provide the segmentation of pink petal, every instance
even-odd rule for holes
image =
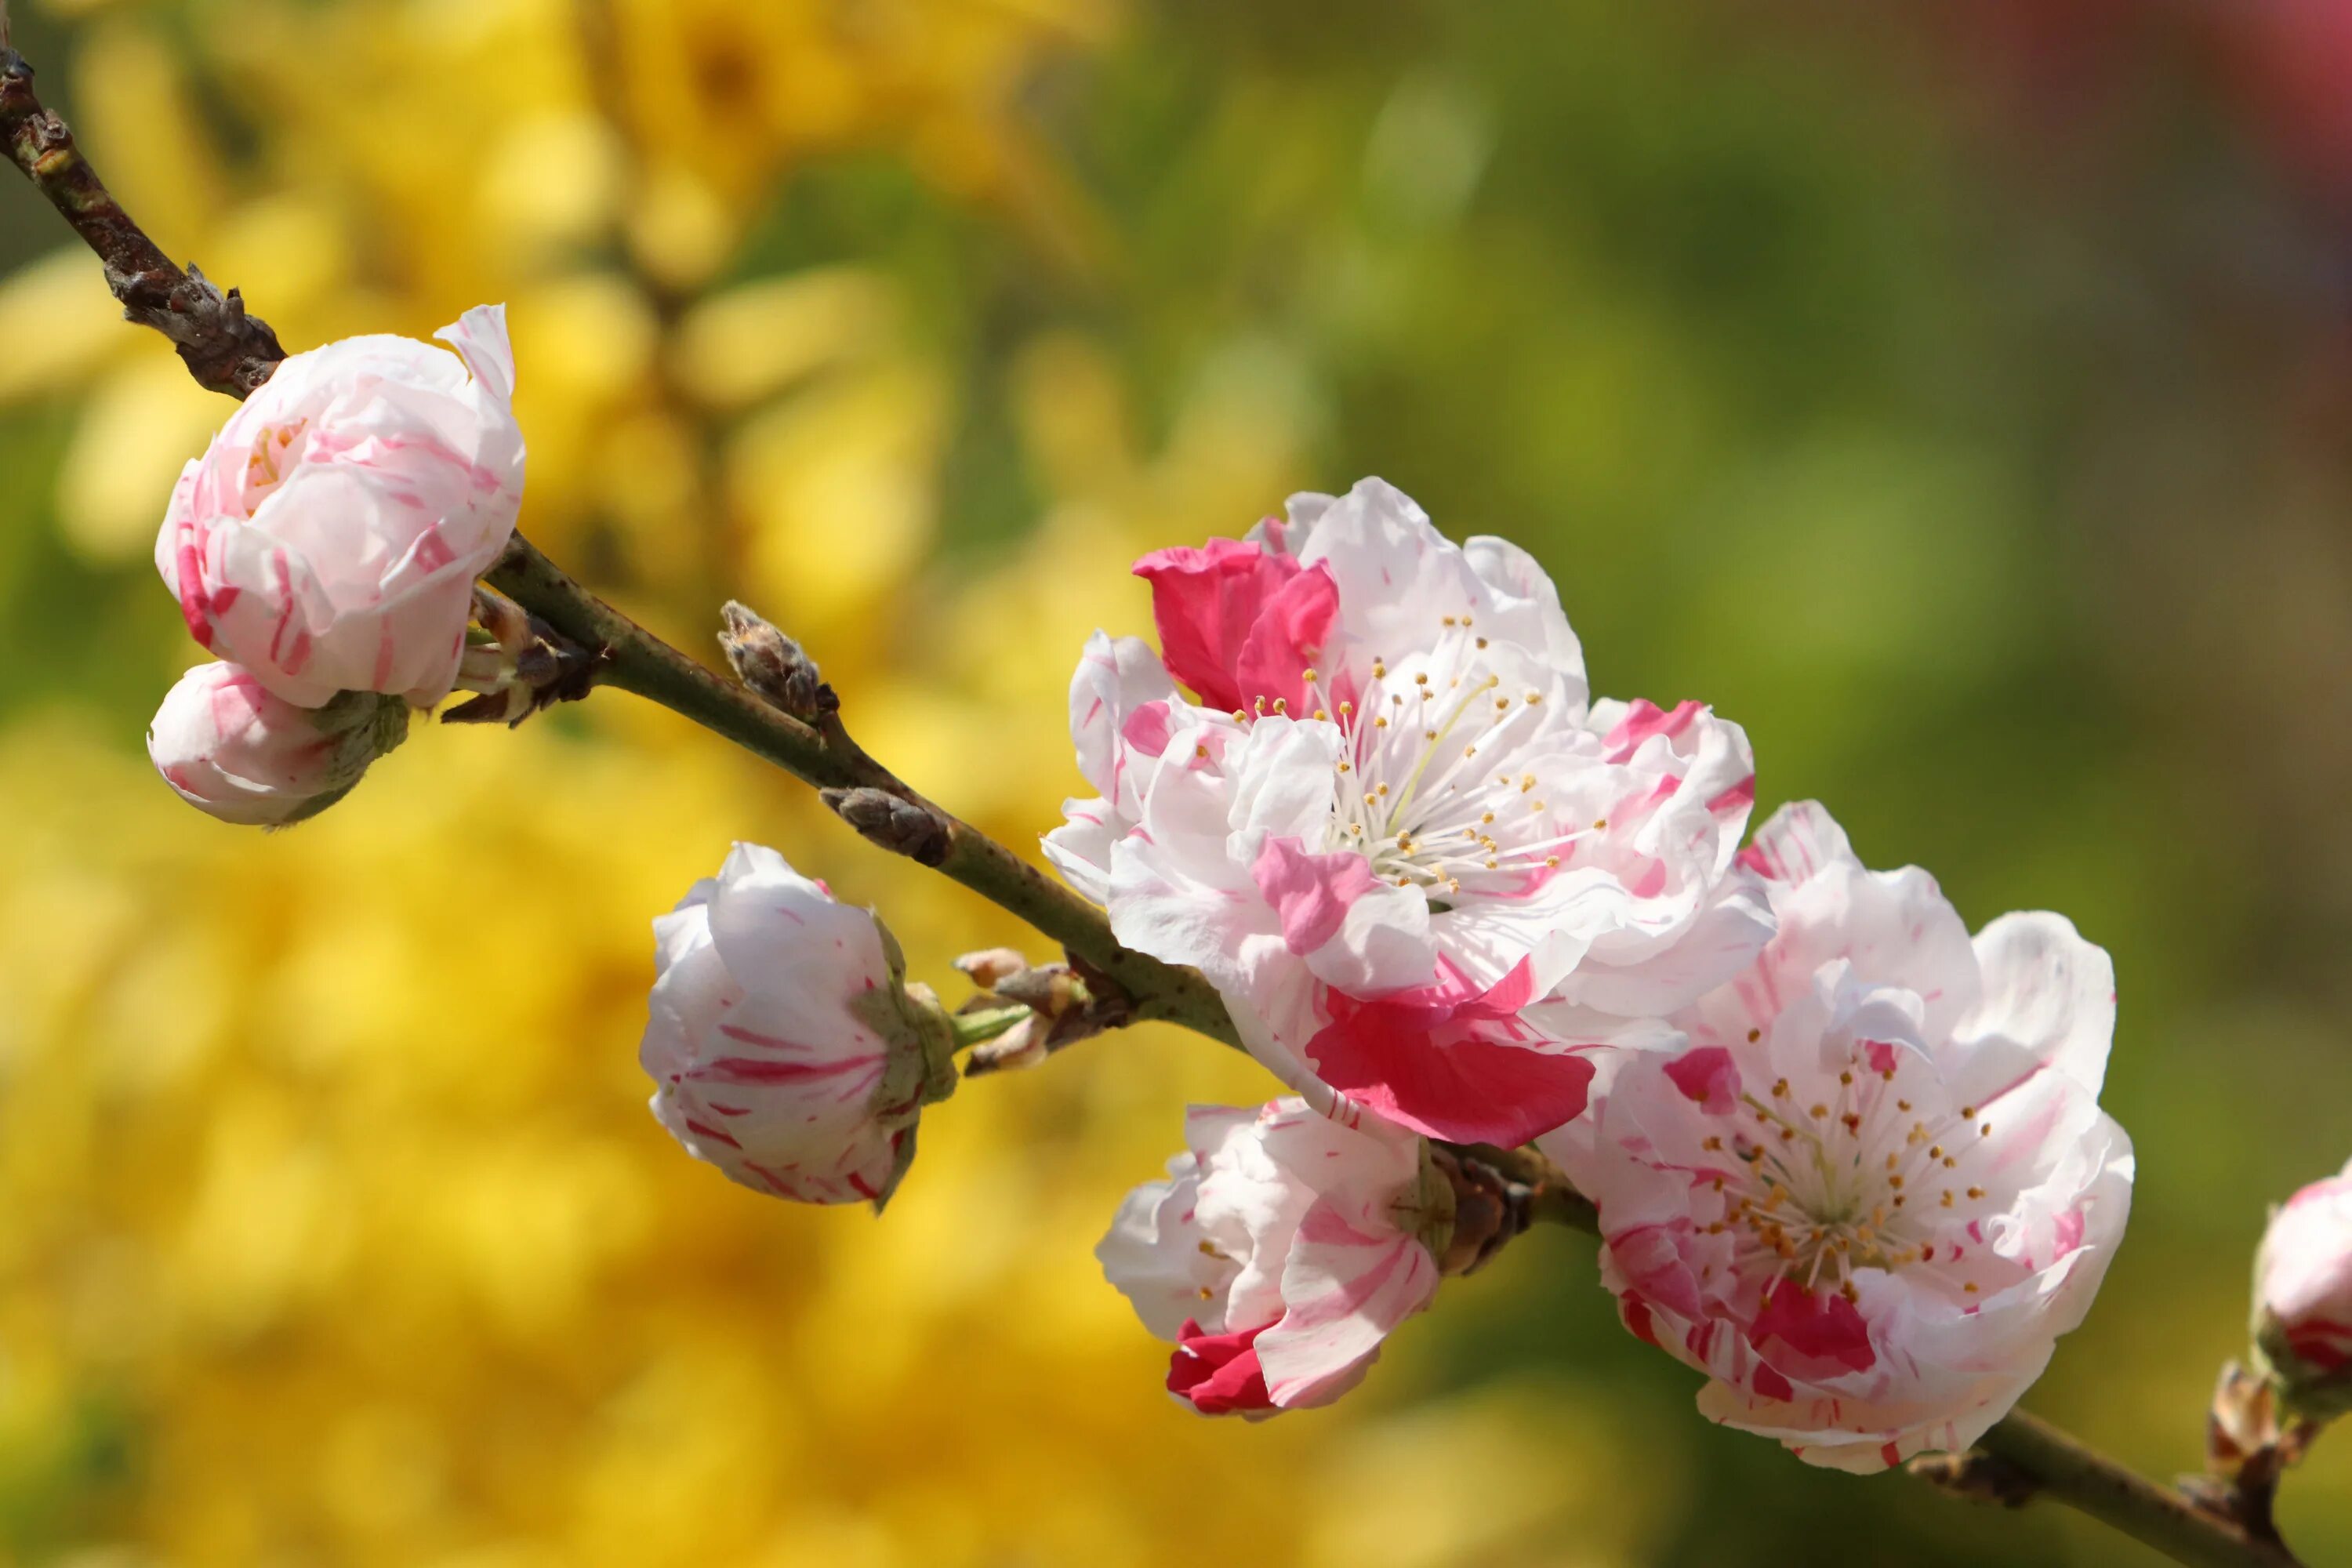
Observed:
[[[1322,947],[1339,932],[1349,906],[1376,885],[1366,858],[1351,850],[1320,854],[1307,852],[1297,838],[1267,837],[1251,869],[1260,891],[1278,913],[1286,943],[1294,954],[1306,954]]]
[[[1727,1114],[1735,1109],[1742,1080],[1727,1047],[1707,1047],[1687,1051],[1664,1066],[1663,1072],[1687,1099],[1699,1103],[1709,1114]]]
[[[1834,1290],[1809,1291],[1785,1281],[1772,1289],[1748,1328],[1749,1342],[1760,1351],[1777,1344],[1771,1359],[1810,1379],[1867,1371],[1877,1360],[1870,1342],[1868,1327],[1854,1304]]]
[[[1149,553],[1137,562],[1133,572],[1150,584],[1163,660],[1171,675],[1195,692],[1204,706],[1229,710],[1245,707],[1237,672],[1244,647],[1269,600],[1302,571],[1295,561],[1238,540],[1216,539],[1203,548],[1176,547]]]
[[[1220,1335],[1207,1334],[1195,1320],[1186,1319],[1180,1331],[1177,1347],[1171,1359],[1167,1387],[1204,1415],[1274,1409],[1254,1345],[1264,1326]]]
[[[1544,1047],[1557,1046],[1517,1018],[1518,1009],[1532,999],[1528,963],[1525,959],[1485,994],[1469,997],[1457,976],[1435,985],[1366,1002],[1333,991],[1325,997],[1330,1021],[1308,1044],[1306,1054],[1322,1080],[1359,1103],[1429,1137],[1517,1146],[1571,1120],[1584,1110],[1594,1068],[1583,1056]]]

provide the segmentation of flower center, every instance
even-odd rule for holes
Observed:
[[[290,466],[291,447],[308,426],[307,416],[284,426],[266,426],[256,439],[247,460],[246,481],[249,505],[256,505],[283,481],[285,469]]]
[[[1431,650],[1395,664],[1376,657],[1360,695],[1313,709],[1313,718],[1335,721],[1347,742],[1336,768],[1338,789],[1328,843],[1364,854],[1375,876],[1399,886],[1420,888],[1441,912],[1464,896],[1522,890],[1559,866],[1580,834],[1561,831],[1534,773],[1516,765],[1542,725],[1544,693],[1506,689],[1468,616],[1447,616]],[[1304,673],[1310,693],[1318,692],[1319,674]]]
[[[1810,1291],[1825,1283],[1854,1300],[1853,1274],[1864,1268],[1891,1271],[1939,1261],[1958,1264],[1967,1248],[1941,1239],[1958,1226],[1982,1247],[1981,1217],[1994,1209],[1979,1176],[1993,1124],[1977,1120],[1976,1107],[1922,1110],[1898,1086],[1895,1068],[1870,1066],[1872,1058],[1893,1047],[1864,1041],[1837,1076],[1836,1092],[1805,1103],[1783,1077],[1763,1096],[1746,1091],[1727,1148],[1737,1158],[1736,1173],[1713,1178],[1727,1202],[1724,1216],[1706,1226],[1709,1234],[1733,1233],[1737,1245],[1734,1266],[1743,1276],[1763,1274],[1766,1296],[1785,1278]],[[1710,1135],[1704,1145],[1710,1152],[1726,1150],[1726,1138]],[[1961,1277],[1962,1294],[1979,1295],[1979,1283]]]

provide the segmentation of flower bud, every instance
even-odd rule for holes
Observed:
[[[805,721],[815,722],[837,710],[838,702],[831,688],[824,683],[817,668],[796,641],[739,602],[730,601],[721,608],[726,628],[719,639],[730,663],[744,684],[782,711]]]
[[[951,846],[951,832],[947,823],[935,809],[878,788],[860,786],[848,788],[822,788],[820,799],[872,844],[934,868],[943,863]]]
[[[965,1069],[967,1076],[978,1076],[1003,1070],[1027,1068],[1042,1064],[1051,1052],[1050,1024],[1033,1011],[999,1035],[972,1047]]]
[[[280,827],[316,815],[349,793],[373,762],[405,739],[410,710],[399,700],[371,692],[341,692],[320,709],[297,707],[270,693],[252,673],[231,663],[215,662],[191,668],[167,694],[147,734],[150,755],[162,776],[184,800],[224,822]]]
[[[838,902],[823,884],[802,877],[772,848],[738,843],[715,879],[699,881],[673,912],[655,921],[657,970],[639,1060],[656,1082],[653,1113],[689,1152],[753,1190],[810,1203],[886,1202],[912,1162],[919,1110],[952,1092],[956,1079],[950,1026],[926,988],[907,986],[898,944],[871,912]]]
[[[2352,1164],[2342,1173],[2304,1187],[2274,1213],[2257,1255],[2253,1331],[2257,1355],[2291,1413],[2314,1419],[2328,1419],[2352,1410]]]
[[[1454,1215],[1451,1188],[1412,1133],[1371,1118],[1354,1127],[1323,1117],[1293,1096],[1254,1109],[1194,1106],[1187,1118],[1188,1152],[1169,1162],[1169,1177],[1132,1191],[1096,1253],[1111,1282],[1127,1296],[1150,1332],[1174,1343],[1167,1387],[1202,1414],[1270,1415],[1281,1409],[1328,1404],[1359,1384],[1388,1333],[1431,1301],[1439,1281],[1438,1256],[1449,1249]]]
[[[344,689],[391,693],[428,707],[447,694],[458,673],[476,578],[496,560],[512,532],[524,483],[524,443],[509,405],[515,374],[501,307],[476,309],[441,333],[458,355],[394,336],[361,336],[289,357],[229,418],[202,458],[187,465],[171,499],[155,558],[199,644],[243,666],[281,700],[319,708]]]
[[[973,984],[982,990],[992,990],[1000,983],[1025,972],[1031,968],[1028,959],[1017,950],[1007,946],[966,952],[952,961],[952,966],[970,979]]]

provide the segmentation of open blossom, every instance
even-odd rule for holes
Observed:
[[[2254,1334],[2263,1359],[2292,1404],[2314,1415],[2335,1415],[2352,1407],[2352,1163],[2343,1173],[2298,1190],[2273,1216],[2257,1258]]]
[[[1254,1109],[1195,1106],[1187,1113],[1187,1152],[1170,1161],[1169,1179],[1145,1184],[1129,1194],[1096,1255],[1152,1334],[1175,1343],[1167,1386],[1203,1414],[1260,1414],[1330,1403],[1360,1382],[1387,1334],[1430,1302],[1439,1280],[1438,1258],[1451,1232],[1453,1190],[1424,1162],[1422,1139],[1375,1121],[1355,1129],[1320,1116],[1295,1097]]]
[[[1580,1047],[1619,1038],[1738,969],[1769,935],[1769,910],[1732,863],[1753,797],[1753,760],[1742,731],[1696,704],[1589,703],[1580,651],[1549,578],[1523,551],[1494,538],[1455,546],[1400,491],[1370,479],[1342,498],[1301,496],[1244,540],[1156,552],[1137,564],[1152,586],[1161,655],[1134,638],[1092,640],[1071,689],[1078,763],[1101,798],[1072,801],[1045,849],[1073,885],[1104,900],[1121,941],[1166,960],[1198,966],[1225,995],[1254,1050],[1318,1105],[1341,1097],[1436,1137],[1517,1143],[1578,1113],[1592,1070]]]
[[[810,1203],[886,1202],[912,1161],[919,1111],[953,1090],[955,1073],[947,1026],[927,994],[909,994],[897,944],[869,911],[837,902],[822,884],[802,877],[772,848],[738,843],[716,879],[698,881],[673,913],[656,919],[657,973],[639,1061],[656,1081],[653,1113],[688,1151],[753,1190]]]
[[[2096,1104],[2115,1017],[2110,960],[2054,913],[2008,914],[1973,939],[1924,871],[1867,871],[1819,806],[1801,804],[1776,815],[1744,857],[1769,885],[1779,934],[1749,969],[1669,1020],[1688,1037],[1682,1049],[1622,1056],[1590,1122],[1543,1141],[1601,1211],[1602,1277],[1633,1331],[1711,1375],[1699,1405],[1713,1420],[1778,1438],[1809,1463],[1874,1471],[1927,1449],[1963,1449],[2007,1412],[2087,1310],[2127,1221],[2134,1169],[2128,1137]]]
[[[248,672],[232,664],[215,662],[191,668],[167,694],[147,733],[150,756],[165,782],[186,801],[225,823],[278,827],[316,815],[351,791],[373,762],[405,738],[410,710],[399,700],[364,692],[347,693],[318,710],[293,706],[273,695]]]
[[[458,671],[475,579],[495,561],[512,532],[524,484],[524,443],[510,407],[515,371],[500,307],[479,307],[440,332],[458,354],[392,335],[354,337],[286,359],[181,475],[158,540],[156,563],[200,645],[244,667],[279,698],[300,706],[320,707],[342,689],[393,693],[426,707],[448,694]]]

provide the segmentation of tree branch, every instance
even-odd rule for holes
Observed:
[[[2200,1568],[2299,1568],[2298,1560],[2281,1544],[2257,1539],[2236,1522],[2196,1507],[2183,1493],[2156,1483],[2090,1448],[2061,1430],[2021,1409],[2013,1411],[1982,1438],[1979,1448],[2031,1477],[2038,1489],[2183,1563]]]
[[[1200,974],[1127,949],[1112,936],[1106,914],[995,841],[927,801],[851,741],[835,712],[808,723],[680,653],[592,595],[518,534],[488,581],[587,652],[604,656],[599,680],[672,709],[824,791],[877,792],[937,821],[946,844],[924,860],[1024,920],[1129,993],[1138,1018],[1163,1018],[1237,1047],[1240,1038],[1221,998]],[[34,96],[31,68],[5,43],[5,0],[0,0],[0,134],[13,160],[97,254],[128,319],[165,334],[201,385],[241,399],[267,380],[286,353],[267,324],[247,314],[236,289],[223,294],[192,267],[184,272],[129,218],[80,153],[66,123]],[[1980,1447],[2044,1492],[2182,1562],[2203,1568],[2298,1568],[2292,1555],[2105,1458],[2023,1411],[2014,1412],[1989,1432]],[[1526,1189],[1527,1218],[1598,1234],[1598,1212],[1549,1160],[1532,1150],[1460,1149]]]
[[[0,136],[12,160],[70,224],[101,261],[109,288],[123,307],[125,318],[162,332],[172,340],[194,377],[205,388],[243,398],[268,379],[286,353],[267,323],[247,314],[237,289],[223,292],[192,266],[184,271],[127,216],[87,162],[62,118],[41,104],[34,91],[32,67],[0,41]]]
[[[993,839],[929,802],[855,743],[835,715],[819,727],[793,717],[739,682],[699,665],[588,592],[519,534],[487,578],[493,586],[583,647],[604,651],[601,683],[635,693],[691,719],[821,790],[848,792],[853,800],[870,791],[930,816],[944,834],[944,846],[921,854],[922,861],[988,898],[1094,966],[1135,1001],[1136,1017],[1171,1021],[1237,1047],[1240,1038],[1220,996],[1199,973],[1125,948],[1112,934],[1104,912]]]

